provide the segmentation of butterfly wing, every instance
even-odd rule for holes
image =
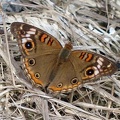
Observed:
[[[71,60],[74,62],[72,62],[76,71],[77,71],[77,75],[78,77],[81,76],[82,81],[91,80],[89,79],[94,79],[98,78],[102,76],[112,75],[115,71],[116,73],[117,68],[116,64],[114,62],[99,54],[94,53],[89,51],[88,51],[77,50],[73,51],[71,55]],[[82,65],[79,64],[83,63],[82,64]]]
[[[13,22],[11,26],[11,33],[13,33],[16,37],[18,41],[18,44],[22,53],[23,59],[23,63],[25,72],[29,79],[33,80],[36,83],[44,87],[45,86],[46,86],[49,80],[50,72],[51,74],[52,69],[57,61],[58,55],[62,47],[59,41],[51,35],[42,30],[30,25],[26,24],[27,23]]]
[[[76,75],[76,72],[72,63],[69,59],[68,61],[63,63],[63,64],[60,65],[58,69],[55,77],[51,83],[49,84],[48,89],[49,91],[56,92],[62,92],[60,91],[64,92],[69,91],[76,87],[80,85],[81,81],[79,80],[78,79]]]
[[[92,52],[79,50],[74,50],[76,51],[72,51],[67,61],[60,66],[56,75],[54,79],[48,87],[48,89],[52,91],[56,91],[58,92],[71,90],[77,87],[84,82],[87,82],[89,80],[99,78],[99,77],[113,74],[117,69],[116,64],[112,61],[103,56]]]
[[[21,50],[23,56],[25,56],[25,57],[30,55],[33,56],[49,54],[54,53],[62,48],[62,47],[59,41],[51,35],[46,32],[31,25],[29,25],[25,23],[17,22],[15,22],[11,24],[11,32],[18,40],[18,44]]]

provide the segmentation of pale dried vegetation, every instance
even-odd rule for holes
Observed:
[[[69,93],[55,95],[51,94],[47,94],[42,91],[36,86],[32,85],[30,81],[26,79],[20,66],[23,64],[20,61],[20,52],[16,40],[12,35],[10,31],[10,23],[17,21],[24,22],[38,27],[46,31],[56,37],[60,41],[63,46],[67,41],[71,41],[75,49],[81,49],[93,51],[99,53],[99,54],[104,53],[108,58],[113,60],[117,63],[120,58],[120,0],[50,0],[21,0],[21,2],[17,0],[16,1],[12,0],[9,2],[1,1],[0,30],[0,71],[1,74],[0,79],[0,120],[109,120],[120,120],[120,83],[119,70],[111,76],[104,77],[98,80],[94,81],[90,81],[82,85],[75,90]],[[120,67],[120,64],[117,65]]]

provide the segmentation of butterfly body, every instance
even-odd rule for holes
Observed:
[[[58,40],[51,35],[44,31],[33,26],[24,23],[16,22],[11,25],[11,32],[15,35],[18,40],[18,44],[23,57],[23,62],[24,70],[26,74],[26,76],[34,82],[34,83],[39,85],[48,90],[50,90],[54,92],[62,92],[71,90],[77,87],[84,82],[88,80],[94,79],[98,78],[102,76],[109,75],[113,74],[117,69],[117,68],[114,62],[108,59],[103,56],[89,51],[79,50],[72,50],[72,46],[71,43],[67,43],[63,48],[62,46]]]

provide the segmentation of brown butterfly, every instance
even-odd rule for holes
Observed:
[[[11,26],[11,32],[15,35],[18,40],[18,44],[23,57],[23,61],[24,69],[26,76],[36,84],[37,84],[50,91],[57,92],[64,92],[69,91],[77,87],[81,84],[89,80],[99,78],[99,77],[113,74],[117,69],[116,64],[110,60],[101,55],[89,51],[81,50],[72,50],[72,46],[71,43],[65,44],[64,48],[62,46],[58,40],[54,37],[46,32],[40,29],[25,23],[18,22],[14,22]]]

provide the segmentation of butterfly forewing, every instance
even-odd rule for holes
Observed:
[[[116,72],[117,68],[116,64],[112,61],[103,56],[89,51],[76,50],[72,52],[71,57],[71,61],[73,61],[74,69],[76,69],[77,75],[80,76],[81,76],[82,81],[93,79],[94,79],[98,78],[102,76],[111,75],[115,72]]]
[[[18,43],[22,53],[23,53],[23,56],[31,55],[31,56],[47,54],[55,53],[55,51],[60,50],[62,47],[59,41],[55,40],[57,39],[55,38],[51,35],[42,30],[35,27],[34,26],[23,23],[18,22],[14,22],[13,24],[12,22],[11,28],[11,32],[15,35],[18,40]]]

